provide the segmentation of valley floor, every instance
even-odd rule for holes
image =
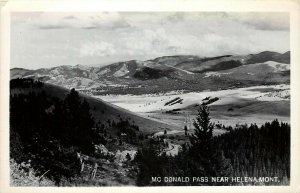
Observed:
[[[257,86],[228,90],[196,92],[185,93],[181,91],[175,91],[163,94],[147,95],[117,95],[95,96],[96,97],[113,104],[142,115],[146,117],[153,118],[167,123],[172,125],[176,125],[182,128],[187,124],[186,117],[188,117],[191,123],[197,112],[197,105],[202,104],[205,100],[210,99],[217,98],[218,100],[210,104],[212,120],[213,121],[226,125],[246,124],[255,123],[260,125],[268,121],[273,121],[276,117],[279,121],[290,122],[290,85],[274,85],[272,86]],[[177,99],[179,99],[173,103],[169,103]]]

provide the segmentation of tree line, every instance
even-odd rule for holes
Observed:
[[[208,107],[204,105],[199,107],[197,119],[194,122],[195,132],[190,136],[189,145],[182,145],[182,150],[175,156],[166,156],[158,151],[160,145],[151,145],[140,148],[135,159],[139,169],[137,180],[137,185],[141,186],[170,185],[242,185],[235,182],[226,182],[218,183],[209,181],[193,182],[158,182],[152,181],[152,177],[160,176],[161,177],[173,176],[178,177],[187,177],[191,178],[196,176],[209,177],[232,177],[241,176],[260,177],[271,176],[280,178],[280,183],[258,184],[261,185],[288,185],[290,177],[290,125],[286,123],[281,123],[276,119],[270,123],[270,121],[259,127],[255,124],[247,125],[243,125],[234,129],[228,129],[228,132],[219,136],[213,137],[213,130],[216,126],[210,120]],[[251,182],[241,184],[244,185],[257,185],[257,183]]]
[[[79,176],[80,167],[76,157],[76,152],[81,152],[88,155],[94,156],[94,144],[106,144],[112,134],[118,136],[119,140],[118,144],[129,143],[140,147],[132,164],[138,167],[138,172],[136,184],[140,186],[161,185],[236,185],[236,183],[216,183],[203,181],[199,182],[159,183],[150,181],[152,176],[182,176],[187,177],[202,176],[206,177],[265,176],[278,176],[281,182],[276,184],[270,183],[266,185],[289,185],[290,173],[290,125],[286,123],[281,123],[277,120],[266,123],[259,127],[255,124],[241,126],[234,128],[229,127],[223,128],[229,132],[213,137],[213,129],[219,126],[210,121],[209,107],[205,105],[199,106],[197,117],[193,123],[195,130],[193,134],[189,136],[189,142],[181,148],[177,156],[168,156],[161,152],[163,140],[155,141],[138,132],[139,128],[130,122],[119,117],[119,122],[108,121],[108,125],[115,133],[107,133],[106,124],[95,121],[90,111],[90,106],[88,102],[80,97],[78,92],[73,89],[62,99],[47,94],[43,89],[43,83],[30,79],[16,79],[11,81],[11,89],[26,88],[26,92],[11,92],[10,97],[10,157],[18,163],[29,160],[37,175],[45,175],[59,185],[62,180],[75,178]]]
[[[92,157],[107,159],[95,152],[95,145],[106,144],[110,141],[114,142],[114,139],[119,140],[115,143],[121,145],[125,142],[136,145],[141,134],[138,135],[139,127],[130,122],[128,119],[124,119],[119,115],[119,121],[109,120],[106,123],[96,122],[91,113],[91,109],[88,101],[80,97],[78,92],[72,88],[64,98],[59,98],[51,95],[40,81],[31,79],[13,79],[10,82],[11,95],[10,93],[10,157],[14,163],[19,164],[23,162],[30,162],[30,166],[35,170],[37,176],[44,174],[58,185],[62,183],[73,179],[80,178],[80,163],[76,156],[77,151]],[[127,135],[121,139],[121,134]]]
[[[37,175],[41,175],[47,172],[46,176],[58,185],[62,178],[70,178],[78,175],[78,171],[79,164],[76,157],[76,152],[82,152],[88,154],[93,153],[94,149],[93,144],[97,144],[101,143],[101,138],[97,137],[98,133],[93,130],[94,120],[90,112],[90,107],[87,101],[81,99],[77,91],[73,89],[69,92],[63,100],[49,95],[43,89],[43,83],[32,80],[21,80],[17,79],[11,81],[11,89],[16,88],[29,88],[28,93],[11,93],[10,98],[10,157],[18,163],[24,162],[24,160],[30,160],[31,166],[37,171]]]

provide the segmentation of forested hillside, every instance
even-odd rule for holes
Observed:
[[[219,126],[211,122],[209,107],[204,104],[200,105],[193,125],[195,130],[177,138],[182,147],[176,155],[166,155],[166,138],[172,144],[175,136],[167,136],[167,131],[161,136],[153,136],[146,133],[127,119],[120,117],[118,121],[96,122],[88,101],[80,97],[79,93],[73,89],[62,99],[48,94],[45,90],[39,89],[44,87],[44,83],[30,79],[16,79],[11,81],[10,87],[15,90],[10,96],[10,143],[11,175],[13,185],[66,185],[70,186],[75,185],[81,186],[90,185],[108,185],[98,179],[83,178],[84,173],[79,170],[82,166],[78,158],[78,152],[89,156],[93,163],[101,165],[97,178],[109,178],[113,175],[118,176],[112,180],[119,180],[121,185],[127,184],[143,186],[162,185],[288,185],[290,177],[290,125],[286,123],[280,123],[276,119],[259,127],[255,124],[247,125],[238,125],[234,128],[222,126],[223,134],[218,136],[213,135],[214,129]],[[276,177],[278,181],[265,182],[259,181],[242,182],[232,181],[215,182],[208,179],[215,177],[246,177],[268,177],[272,178]],[[197,176],[200,180],[185,182],[181,181],[161,182],[153,181],[152,177],[184,177],[192,179]],[[115,161],[117,153],[111,153],[110,150],[119,151],[124,148],[127,152],[125,161]],[[106,153],[99,153],[99,148],[104,145],[110,149],[102,148]],[[132,181],[122,182],[122,174]],[[136,154],[129,154],[130,150],[138,150]],[[26,88],[28,92],[21,92],[21,88]],[[157,129],[153,124],[153,132]],[[123,171],[121,176],[118,171]]]
[[[101,143],[100,139],[92,129],[94,122],[93,118],[90,113],[90,108],[87,102],[81,100],[77,92],[73,88],[63,101],[58,98],[47,95],[45,92],[30,92],[26,94],[15,94],[10,96],[10,154],[13,159],[19,163],[30,160],[32,167],[37,170],[40,176],[49,170],[52,170],[45,175],[59,183],[61,177],[69,178],[78,174],[78,167],[76,159],[76,152],[81,151],[90,154],[93,150],[93,143]],[[11,82],[11,87],[20,86],[19,84],[23,84],[23,87],[42,87],[43,83],[29,79],[27,80],[16,80]]]
[[[11,182],[15,185],[44,185],[43,180],[50,181],[57,186],[89,183],[90,182],[83,182],[84,177],[80,171],[81,164],[78,158],[78,153],[90,156],[93,163],[104,164],[109,163],[109,171],[117,167],[120,161],[114,162],[117,150],[122,150],[129,147],[133,148],[140,143],[138,139],[144,139],[144,135],[134,123],[139,121],[140,117],[134,116],[127,118],[128,112],[122,112],[121,109],[115,109],[101,102],[95,103],[90,108],[90,103],[74,89],[71,90],[63,95],[59,89],[53,92],[50,87],[39,81],[31,79],[13,79],[10,83],[10,154],[12,171]],[[94,117],[93,115],[111,118],[107,115],[109,111],[114,111],[115,119],[103,119],[107,121],[99,121],[99,117]],[[109,146],[111,151],[113,148],[115,153],[109,152],[104,153],[98,149],[103,145]]]
[[[249,126],[243,125],[230,130],[228,133],[215,137],[212,136],[214,124],[210,122],[209,115],[209,109],[205,106],[200,108],[197,120],[194,122],[195,132],[190,138],[190,143],[183,146],[182,150],[177,156],[171,157],[158,153],[159,145],[153,145],[149,147],[143,147],[138,152],[135,160],[138,164],[140,170],[137,181],[137,184],[141,186],[158,185],[288,185],[290,177],[290,125],[285,123],[280,123],[276,120],[270,123],[268,122],[259,127],[254,124]],[[280,181],[272,182],[259,182],[255,181],[249,182],[244,182],[230,181],[230,177],[255,177],[258,179],[261,177],[276,177]],[[152,177],[176,177],[171,181],[153,181]],[[214,177],[229,177],[228,182],[214,182],[210,180]],[[198,176],[200,180],[192,181],[183,181],[187,177],[191,179]]]

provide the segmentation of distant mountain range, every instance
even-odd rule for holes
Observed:
[[[257,54],[243,55],[226,55],[214,57],[202,57],[190,55],[165,56],[145,61],[140,61],[134,60],[115,63],[102,67],[89,67],[81,65],[71,66],[60,66],[52,68],[31,70],[20,68],[15,68],[11,69],[10,74],[11,79],[15,78],[28,77],[36,78],[48,83],[69,88],[75,88],[87,92],[91,92],[94,94],[138,94],[164,92],[175,90],[181,90],[194,91],[228,89],[228,88],[268,84],[274,84],[289,83],[290,79],[290,51],[282,54],[275,52],[265,51]]]

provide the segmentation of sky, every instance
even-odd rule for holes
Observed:
[[[78,12],[74,13],[68,12],[14,12],[11,16],[11,68],[18,67],[30,69],[46,68],[64,65],[84,65],[101,66],[120,61],[135,60],[145,60],[168,55],[195,55],[206,57],[230,54],[249,54],[268,50],[283,53],[290,50],[289,13],[280,12],[190,12],[102,12],[88,13]]]

